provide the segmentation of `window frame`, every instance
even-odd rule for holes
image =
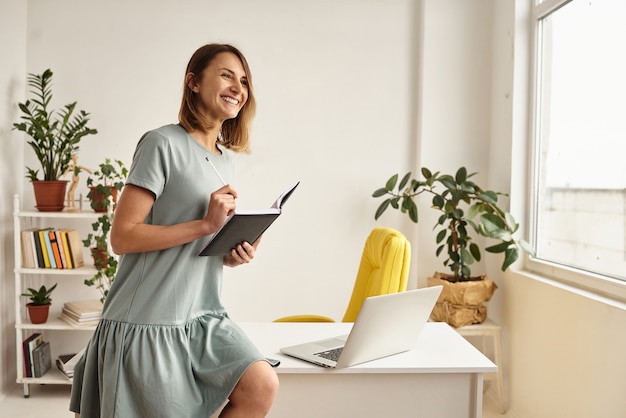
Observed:
[[[540,157],[539,136],[539,127],[541,107],[540,99],[542,56],[541,20],[548,15],[574,0],[527,0],[531,3],[530,18],[530,47],[531,69],[529,73],[530,80],[529,131],[530,135],[529,139],[530,143],[529,181],[527,209],[529,217],[529,226],[528,230],[531,242],[536,242],[535,234],[537,221],[537,197],[535,192],[539,186],[538,163]],[[626,282],[618,279],[530,256],[525,256],[524,268],[528,271],[589,292],[595,295],[608,298],[622,302],[626,302]]]

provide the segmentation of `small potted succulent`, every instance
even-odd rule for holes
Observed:
[[[59,180],[65,174],[72,160],[72,155],[76,154],[79,149],[79,143],[83,137],[97,133],[96,129],[88,128],[89,114],[82,110],[76,110],[77,102],[69,103],[60,110],[54,110],[49,108],[52,97],[52,82],[53,72],[49,68],[40,75],[36,74],[29,74],[27,81],[30,91],[34,97],[23,103],[17,103],[22,114],[22,122],[13,124],[14,129],[28,134],[28,142],[40,163],[43,173],[43,179],[39,179],[39,171],[27,166],[27,176],[32,182],[34,189],[37,209],[41,211],[59,211],[64,208],[65,192],[67,185],[67,180]]]
[[[91,207],[97,212],[107,212],[109,206],[112,200],[114,210],[117,200],[117,196],[124,186],[128,171],[122,161],[118,160],[112,161],[107,157],[104,162],[99,165],[99,169],[93,172],[88,178],[87,185],[90,189],[87,196],[89,198]]]
[[[399,180],[398,173],[388,179],[384,187],[377,189],[372,196],[376,198],[387,196],[385,200],[380,204],[375,214],[376,220],[390,207],[406,214],[413,222],[418,223],[418,209],[415,200],[421,194],[431,195],[432,201],[431,207],[441,213],[434,228],[439,230],[436,236],[436,256],[445,255],[444,265],[451,271],[447,274],[436,272],[434,276],[428,279],[429,285],[445,285],[433,314],[434,319],[445,321],[455,326],[459,326],[483,322],[486,317],[486,308],[481,303],[489,300],[496,288],[495,284],[483,275],[473,277],[470,267],[475,261],[481,261],[481,251],[478,244],[472,239],[472,234],[495,240],[496,244],[483,248],[487,252],[505,254],[500,270],[504,271],[519,258],[520,250],[533,254],[533,250],[527,242],[513,238],[519,227],[512,215],[499,206],[498,197],[505,194],[484,189],[470,179],[477,173],[468,174],[466,167],[460,167],[454,175],[432,172],[427,168],[422,168],[421,172],[423,180],[412,178],[410,171]],[[477,285],[482,289],[476,290]]]
[[[33,324],[39,324],[44,323],[47,321],[49,313],[49,308],[51,304],[51,294],[58,284],[54,284],[50,289],[43,285],[38,289],[32,288],[27,288],[28,292],[21,295],[29,298],[31,302],[26,305],[28,310],[30,319]]]

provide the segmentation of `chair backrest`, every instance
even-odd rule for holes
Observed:
[[[367,297],[406,291],[410,264],[410,243],[403,234],[394,229],[382,227],[376,227],[371,232],[366,241],[350,301],[342,321],[347,322],[354,322],[363,302]]]

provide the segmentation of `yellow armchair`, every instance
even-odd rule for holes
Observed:
[[[410,243],[402,233],[391,228],[377,227],[372,230],[365,243],[351,298],[343,318],[342,322],[354,322],[364,300],[368,297],[405,291],[407,286],[410,263]],[[305,314],[288,316],[277,319],[273,322],[335,322],[333,318],[320,315]]]

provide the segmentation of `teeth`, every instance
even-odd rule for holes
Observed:
[[[223,99],[223,100],[235,105],[239,104],[239,101],[235,99],[228,97],[225,96],[221,98]]]

